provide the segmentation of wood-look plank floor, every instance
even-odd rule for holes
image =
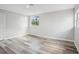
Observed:
[[[9,39],[0,41],[0,54],[77,54],[78,53],[76,48],[73,42],[63,41],[57,40],[51,39],[53,40],[49,39],[42,38],[35,36],[31,35],[27,35],[27,36],[16,38]]]

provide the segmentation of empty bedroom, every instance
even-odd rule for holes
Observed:
[[[77,4],[0,4],[0,54],[78,54],[79,52],[79,35],[78,37],[79,33],[79,5]]]

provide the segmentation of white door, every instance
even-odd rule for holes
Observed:
[[[5,29],[5,15],[0,13],[0,40],[4,39]]]

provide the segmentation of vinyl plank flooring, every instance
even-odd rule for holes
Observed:
[[[78,54],[77,50],[73,42],[65,41],[56,40],[47,38],[44,38],[32,35],[27,35],[23,37],[18,37],[10,39],[5,40],[1,40],[0,43],[0,54]]]
[[[7,54],[7,53],[1,46],[0,49],[0,54]]]

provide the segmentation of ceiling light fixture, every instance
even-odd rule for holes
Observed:
[[[33,7],[35,5],[31,4],[27,4],[26,7],[27,8]]]

